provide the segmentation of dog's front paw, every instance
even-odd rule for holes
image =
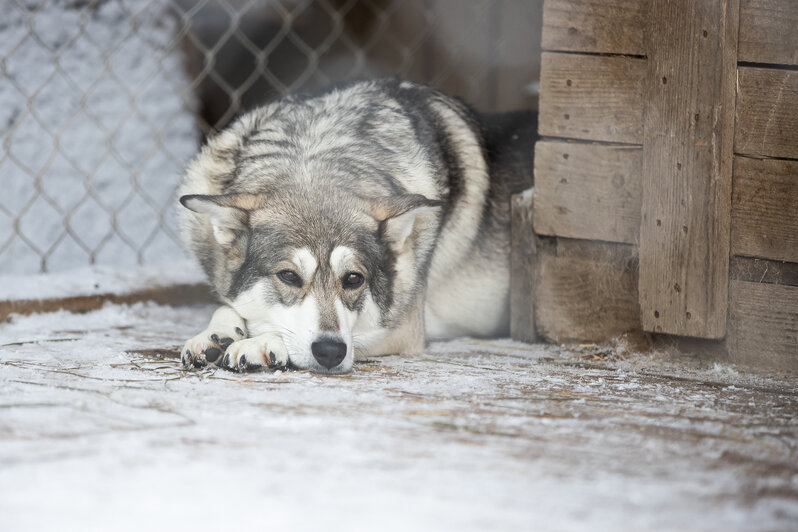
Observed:
[[[198,368],[206,366],[207,363],[220,362],[222,357],[229,346],[246,336],[246,332],[240,327],[233,326],[231,327],[214,327],[207,329],[186,342],[181,352],[181,360],[184,367],[194,367]]]
[[[275,369],[287,366],[289,359],[287,351],[281,337],[276,334],[268,333],[252,338],[244,339],[233,342],[227,349],[220,365],[235,371],[243,371],[254,370],[266,367],[270,369]]]

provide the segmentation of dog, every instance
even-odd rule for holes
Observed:
[[[356,357],[421,353],[427,341],[464,336],[493,337],[509,333],[510,195],[532,186],[532,152],[537,129],[535,112],[480,114],[460,100],[425,86],[393,78],[345,83],[317,93],[290,95],[248,112],[208,141],[185,169],[179,191],[181,235],[205,271],[221,303],[206,329],[186,342],[181,357],[185,367],[201,367],[211,363],[232,370],[291,367],[329,374],[349,373]]]

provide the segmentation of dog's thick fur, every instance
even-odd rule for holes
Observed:
[[[421,85],[390,79],[345,84],[318,94],[290,96],[249,112],[213,138],[189,164],[182,180],[180,220],[184,241],[202,265],[223,304],[207,329],[186,343],[182,362],[193,367],[212,362],[234,369],[288,365],[328,373],[348,372],[355,356],[421,352],[426,341],[463,335],[490,336],[507,334],[509,317],[509,196],[532,185],[532,153],[536,127],[535,114],[526,112],[492,116],[480,115],[458,100]]]

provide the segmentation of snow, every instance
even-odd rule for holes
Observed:
[[[121,267],[175,260],[183,255],[177,244],[174,194],[183,165],[196,150],[199,138],[192,111],[195,104],[179,47],[173,42],[177,21],[168,14],[168,1],[131,0],[93,3],[60,1],[52,2],[14,2],[4,6],[0,30],[0,57],[3,63],[0,78],[0,123],[3,127],[0,161],[0,272],[21,274],[39,271],[45,255],[47,271],[61,271],[93,263]]]
[[[562,347],[466,339],[431,345],[422,356],[386,356],[357,364],[350,376],[326,377],[304,372],[238,374],[212,369],[186,371],[178,368],[176,348],[205,325],[213,309],[208,306],[173,308],[140,303],[132,306],[111,305],[87,314],[57,313],[15,317],[0,330],[0,530],[101,530],[257,528],[261,529],[328,530],[787,530],[798,524],[798,399],[795,376],[752,372],[696,359],[673,362],[658,353],[629,355],[621,349],[591,346]]]
[[[194,260],[182,260],[182,261],[130,268],[118,268],[103,266],[94,266],[74,269],[69,271],[45,274],[17,275],[0,275],[0,301],[50,299],[108,294],[126,294],[148,289],[178,285],[203,283],[206,279],[204,273]]]
[[[529,187],[521,192],[521,198],[525,200],[529,200],[534,194],[534,187]]]

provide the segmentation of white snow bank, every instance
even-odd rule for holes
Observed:
[[[117,268],[101,266],[88,267],[57,273],[25,275],[0,275],[0,301],[49,299],[107,294],[125,294],[147,289],[183,284],[205,283],[205,274],[194,261],[186,260],[179,262],[129,268]]]

